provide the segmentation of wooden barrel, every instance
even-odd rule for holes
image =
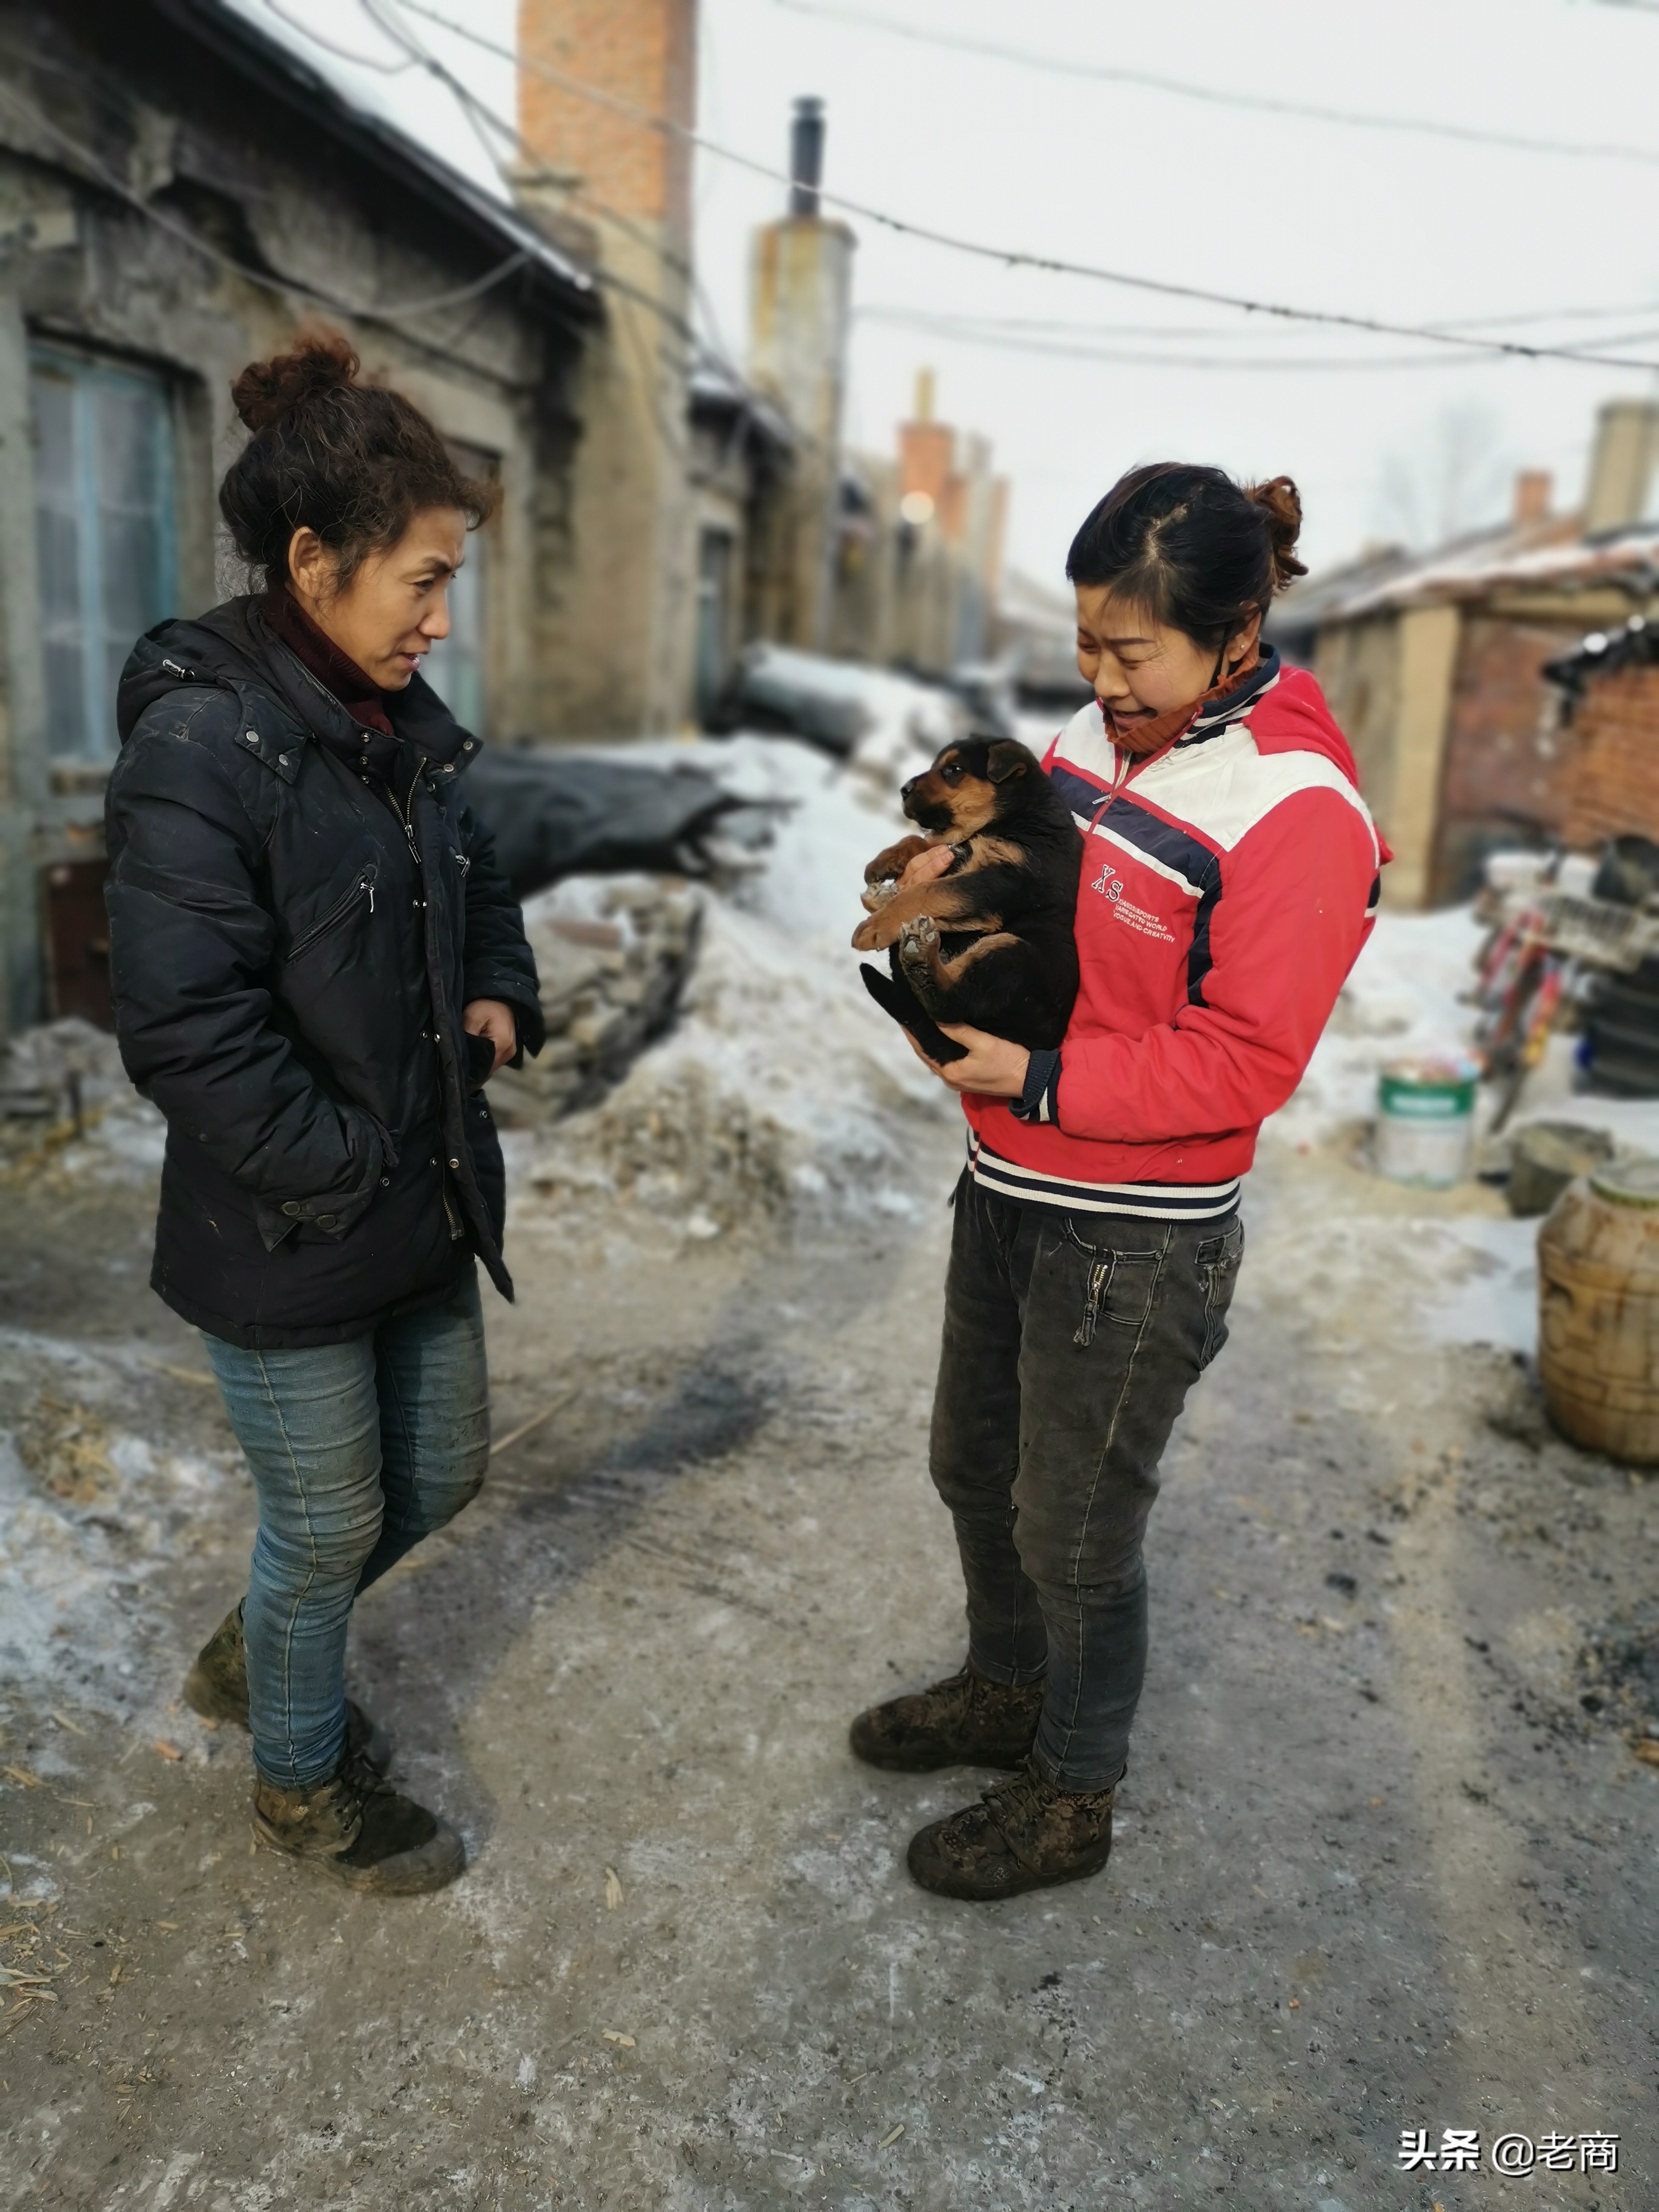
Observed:
[[[1626,1462],[1659,1464],[1659,1158],[1608,1165],[1568,1185],[1543,1224],[1539,1237],[1540,1379],[1552,1419],[1571,1440]]]

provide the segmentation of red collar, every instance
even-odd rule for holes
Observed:
[[[1247,664],[1234,669],[1194,701],[1152,717],[1138,718],[1120,723],[1104,701],[1097,700],[1107,735],[1120,750],[1138,757],[1150,756],[1181,737],[1203,709],[1227,696],[1255,674],[1260,664],[1260,647],[1253,647]]]
[[[337,697],[355,722],[390,738],[395,734],[381,691],[351,659],[343,652],[308,616],[287,590],[268,592],[262,605],[270,628],[322,684]]]

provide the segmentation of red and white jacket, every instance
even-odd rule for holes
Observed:
[[[1225,696],[1204,708],[1179,741],[1142,763],[1120,752],[1108,737],[1097,702],[1078,713],[1043,762],[1086,836],[1076,920],[1081,987],[1061,1049],[1035,1054],[1021,1101],[965,1095],[972,1174],[988,1189],[1070,1212],[1126,1212],[1160,1218],[1207,1218],[1231,1212],[1262,1121],[1294,1091],[1373,921],[1386,852],[1358,790],[1354,759],[1312,677],[1264,647],[1261,665]]]

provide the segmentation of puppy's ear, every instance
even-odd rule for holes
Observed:
[[[1026,748],[1016,741],[1003,739],[991,744],[987,757],[987,771],[989,780],[995,783],[1003,783],[1025,775],[1030,763],[1031,757]]]

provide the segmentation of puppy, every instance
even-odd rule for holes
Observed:
[[[939,1023],[965,1024],[1032,1048],[1057,1048],[1063,1039],[1079,981],[1073,922],[1084,842],[1071,813],[1034,754],[1016,740],[971,738],[943,749],[927,771],[902,787],[902,810],[923,830],[878,854],[866,867],[863,902],[869,914],[851,940],[858,951],[890,949],[890,975],[864,963],[860,972],[871,994],[938,1063],[963,1057],[965,1048],[942,1035]],[[951,870],[930,883],[900,890],[897,879],[915,855],[943,843],[953,849]]]

